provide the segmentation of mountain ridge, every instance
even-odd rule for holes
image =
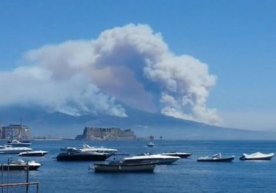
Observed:
[[[276,132],[253,131],[215,126],[188,120],[184,120],[166,116],[161,114],[145,112],[135,109],[129,108],[127,109],[128,117],[118,117],[106,115],[90,115],[74,116],[59,112],[48,112],[42,108],[36,107],[8,106],[10,107],[0,108],[0,121],[1,125],[16,124],[20,123],[30,127],[34,136],[39,136],[43,135],[47,136],[74,137],[82,133],[85,127],[116,127],[124,129],[131,129],[135,132],[137,136],[146,137],[150,135],[159,137],[160,136],[165,139],[229,139],[233,140],[244,139],[276,139]]]

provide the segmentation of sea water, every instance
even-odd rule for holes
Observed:
[[[154,142],[156,146],[152,148],[146,146],[147,141],[95,141],[62,140],[60,141],[32,141],[32,148],[35,150],[45,150],[49,152],[48,155],[42,158],[23,158],[29,160],[35,160],[43,164],[38,171],[30,171],[29,176],[29,181],[39,182],[39,193],[148,193],[177,193],[181,192],[194,193],[225,193],[229,192],[238,193],[255,193],[276,192],[276,158],[269,161],[240,161],[239,158],[243,153],[253,153],[259,151],[265,153],[276,152],[276,141],[195,141],[191,140],[179,141],[174,141],[160,140]],[[88,169],[93,162],[58,162],[54,159],[62,147],[81,147],[84,143],[94,146],[102,146],[110,148],[117,148],[121,154],[128,154],[133,155],[147,152],[156,153],[175,151],[192,153],[191,157],[187,159],[181,159],[171,165],[160,165],[156,166],[154,173],[122,173],[110,174],[94,173],[94,171]],[[236,159],[231,163],[200,163],[196,161],[198,157],[202,156],[211,155],[219,152],[226,156],[236,155]],[[2,183],[11,182],[24,182],[26,179],[26,171],[12,172],[2,174]],[[8,159],[14,159],[19,158],[15,155],[0,155],[0,159],[1,163],[7,162]],[[25,192],[25,188],[11,188],[2,192]],[[29,192],[35,192],[35,187],[30,187]],[[120,160],[120,155],[115,157]]]

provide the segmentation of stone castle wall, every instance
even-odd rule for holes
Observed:
[[[30,130],[27,126],[23,125],[7,125],[9,126],[4,126],[0,128],[0,138],[3,139],[18,139],[20,140],[29,139],[31,138],[31,134]]]
[[[83,134],[76,137],[78,139],[97,140],[131,140],[136,139],[136,136],[133,131],[129,129],[123,130],[119,128],[99,128],[89,127],[85,127]]]

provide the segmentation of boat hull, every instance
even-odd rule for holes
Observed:
[[[33,166],[29,165],[30,166],[24,165],[1,165],[0,168],[1,170],[8,171],[23,170],[39,170],[37,169],[41,166],[37,165]]]
[[[196,161],[201,162],[232,162],[234,159],[234,157],[229,157],[225,158],[220,158],[216,159],[208,158],[210,159],[205,158],[199,159]]]
[[[173,156],[177,156],[181,158],[187,158],[191,156],[193,154],[189,153],[175,153],[171,152],[173,153],[161,153],[164,155]]]
[[[247,160],[271,160],[273,156],[266,157],[252,158],[247,158],[243,156],[239,158],[241,159],[240,160],[244,161]]]
[[[136,156],[138,157],[130,158],[126,158],[125,157],[124,162],[130,164],[148,163],[152,163],[160,165],[169,165],[175,162],[181,158],[177,156],[167,156],[163,157],[147,156]]]
[[[153,164],[118,164],[114,165],[104,164],[95,164],[94,167],[95,172],[98,173],[150,173],[154,172],[155,165]]]
[[[31,151],[29,152],[23,152],[19,153],[19,156],[26,157],[40,157],[44,156],[49,152],[43,151]]]

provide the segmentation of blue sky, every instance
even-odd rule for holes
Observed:
[[[224,121],[224,126],[252,129],[276,130],[276,88],[274,84],[276,80],[276,59],[275,55],[276,37],[276,2],[272,0],[222,1],[207,0],[189,1],[175,0],[171,1],[161,0],[157,1],[151,0],[129,1],[131,0],[77,1],[70,0],[58,1],[16,1],[2,0],[0,4],[0,27],[1,31],[0,42],[0,71],[11,71],[22,64],[22,58],[29,50],[36,49],[49,44],[58,44],[70,40],[79,40],[96,39],[102,31],[116,27],[124,26],[130,23],[149,25],[154,32],[159,32],[171,51],[178,55],[187,54],[193,56],[209,66],[209,72],[217,77],[216,84],[210,92],[207,105],[212,108],[216,108],[219,115]]]

